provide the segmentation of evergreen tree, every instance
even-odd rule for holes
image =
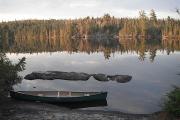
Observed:
[[[157,19],[155,11],[152,9],[150,12],[150,20],[154,22],[155,25],[157,23]]]

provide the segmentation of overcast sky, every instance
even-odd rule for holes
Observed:
[[[108,13],[114,16],[119,17],[137,17],[138,15],[138,11],[143,10],[149,11],[153,8],[157,13],[158,18],[160,18],[170,16],[176,18],[180,17],[175,12],[175,8],[180,8],[180,0],[0,0],[0,20],[6,20],[33,19],[55,19],[74,18],[78,18],[88,16],[95,16],[93,17],[101,16],[105,13]]]

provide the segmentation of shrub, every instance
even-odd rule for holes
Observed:
[[[174,87],[172,91],[167,94],[167,98],[164,103],[164,109],[171,117],[176,118],[180,118],[180,88],[178,87]]]

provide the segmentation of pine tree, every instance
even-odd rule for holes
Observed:
[[[157,22],[157,19],[155,11],[152,9],[150,13],[150,20],[154,21],[152,22]]]

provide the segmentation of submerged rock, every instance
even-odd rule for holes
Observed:
[[[69,72],[53,71],[48,71],[43,73],[41,72],[32,72],[32,73],[25,76],[24,78],[30,80],[38,79],[49,80],[59,79],[70,80],[88,80],[90,76],[90,75],[85,73]]]
[[[101,81],[109,81],[107,77],[107,75],[103,74],[94,74],[93,76],[96,80]]]
[[[126,75],[111,75],[113,76],[109,75],[107,76],[110,80],[119,82],[120,83],[124,83],[129,82],[132,78],[132,76]]]

